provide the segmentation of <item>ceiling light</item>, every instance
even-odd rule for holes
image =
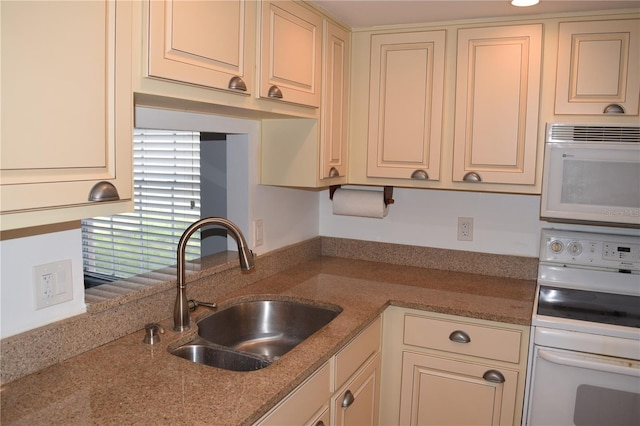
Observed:
[[[539,3],[539,0],[512,0],[511,3],[513,6],[524,7],[531,6],[535,5]]]

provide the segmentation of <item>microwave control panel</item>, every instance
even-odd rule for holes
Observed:
[[[640,272],[640,237],[621,235],[604,234],[544,229],[542,233],[540,253],[540,261],[568,265],[578,265],[626,270],[632,272]]]

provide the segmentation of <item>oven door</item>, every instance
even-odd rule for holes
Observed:
[[[541,218],[553,221],[609,223],[634,227],[640,227],[640,144],[636,143],[562,143],[545,143],[545,155],[544,174],[541,204]]]
[[[533,371],[531,377],[528,414],[528,425],[575,425],[579,426],[594,425],[640,425],[640,363],[628,359],[608,357],[534,345]]]

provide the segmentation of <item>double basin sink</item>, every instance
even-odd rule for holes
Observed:
[[[266,367],[292,349],[334,319],[341,311],[340,307],[330,308],[320,307],[296,301],[270,300],[258,300],[238,303],[198,321],[198,337],[191,341],[172,350],[172,354],[194,362],[233,371],[251,371]]]

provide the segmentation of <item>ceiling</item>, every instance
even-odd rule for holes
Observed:
[[[511,5],[509,0],[450,0],[446,1],[438,0],[310,0],[314,4],[323,9],[343,23],[353,28],[362,28],[381,25],[424,23],[494,17],[513,17],[542,14],[553,13],[640,8],[640,0],[588,0],[584,1],[572,0],[541,0],[539,4],[531,7],[516,7]]]

